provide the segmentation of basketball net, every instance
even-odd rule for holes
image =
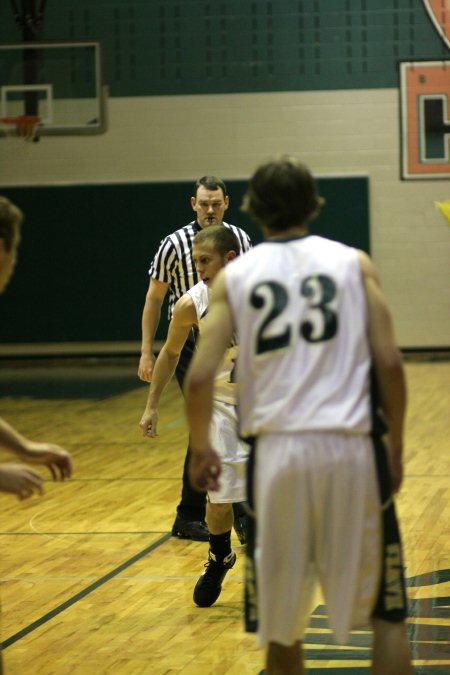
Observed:
[[[39,127],[41,120],[40,116],[24,115],[14,116],[0,118],[0,122],[8,128],[7,134],[12,136],[15,135],[30,141],[35,141],[39,140]]]

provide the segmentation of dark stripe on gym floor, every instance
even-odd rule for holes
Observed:
[[[5,649],[55,617],[114,577],[157,548],[171,538],[171,533],[167,533],[159,539],[125,562],[81,591],[71,598],[4,641],[0,643],[0,650]]]

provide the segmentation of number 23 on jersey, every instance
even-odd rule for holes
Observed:
[[[266,281],[258,283],[253,289],[250,295],[250,303],[253,308],[260,311],[262,318],[257,333],[255,345],[256,354],[285,349],[292,345],[299,339],[303,339],[310,343],[324,342],[333,338],[338,330],[338,318],[336,312],[331,305],[337,295],[337,287],[333,279],[326,275],[317,274],[308,276],[299,282],[298,293],[306,302],[306,310],[299,320],[298,325],[294,325],[293,321],[285,321],[284,327],[274,330],[275,321],[282,320],[290,301],[288,288],[277,281]]]

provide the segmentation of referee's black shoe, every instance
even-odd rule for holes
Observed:
[[[172,535],[182,539],[190,539],[196,541],[209,541],[209,532],[206,524],[204,521],[194,520],[189,520],[178,513],[172,528]]]
[[[238,517],[235,517],[233,526],[237,536],[241,545],[245,545],[246,541],[247,516],[244,514]]]
[[[214,604],[221,592],[222,588],[222,583],[226,574],[234,565],[236,561],[236,555],[233,551],[224,558],[217,560],[215,555],[210,550],[208,556],[208,560],[205,566],[205,570],[199,578],[195,587],[193,597],[195,604],[200,607],[209,607]]]

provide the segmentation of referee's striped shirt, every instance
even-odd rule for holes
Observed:
[[[149,275],[159,281],[169,284],[169,302],[168,315],[170,320],[176,301],[189,289],[195,285],[199,280],[192,258],[192,247],[194,237],[201,229],[196,220],[164,238],[161,242],[158,250],[150,266]],[[223,222],[224,226],[230,228],[236,236],[240,244],[241,253],[249,250],[251,246],[250,238],[245,231],[231,224]]]

